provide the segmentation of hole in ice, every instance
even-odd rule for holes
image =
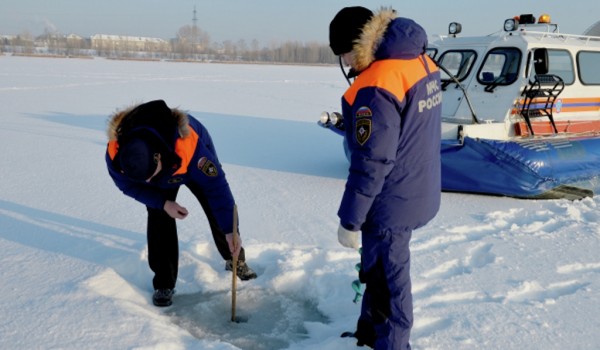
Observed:
[[[246,350],[286,349],[292,343],[309,337],[303,322],[314,322],[329,323],[328,318],[319,311],[315,302],[295,295],[278,294],[260,289],[244,289],[238,291],[236,299],[236,318],[245,322],[231,322],[231,292],[203,292],[192,294],[174,296],[173,305],[166,311],[167,315],[171,316],[174,323],[190,332],[196,338],[207,340],[213,339],[227,342]]]

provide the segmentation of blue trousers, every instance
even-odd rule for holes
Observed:
[[[377,350],[410,350],[409,338],[413,322],[413,309],[410,273],[410,252],[409,247],[412,231],[375,233],[362,232],[362,249],[360,279],[366,285],[356,335],[359,341],[371,346]]]

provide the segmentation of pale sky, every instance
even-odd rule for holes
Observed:
[[[412,18],[422,25],[429,34],[446,34],[448,23],[455,21],[462,23],[464,35],[489,34],[501,29],[505,19],[523,13],[530,13],[537,17],[544,12],[550,14],[553,22],[559,24],[561,33],[580,34],[600,19],[600,0],[495,0],[455,0],[371,1],[311,0],[129,0],[0,0],[0,34],[15,35],[26,31],[35,36],[43,33],[46,28],[65,34],[73,33],[86,37],[96,34],[111,34],[154,37],[169,39],[174,37],[180,27],[192,24],[194,5],[197,10],[197,25],[209,35],[212,42],[245,40],[249,42],[256,38],[263,46],[271,42],[294,41],[327,43],[329,22],[342,7],[359,5],[375,10],[383,6],[392,6],[400,16]]]

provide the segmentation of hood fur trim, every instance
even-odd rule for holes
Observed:
[[[374,14],[372,18],[366,23],[360,36],[354,43],[351,62],[351,67],[360,72],[367,68],[372,63],[375,61],[375,53],[379,47],[390,22],[397,17],[396,11],[390,8],[382,7],[378,12]]]
[[[132,110],[138,106],[138,103],[129,107],[119,111],[117,111],[110,116],[108,121],[107,134],[109,141],[116,141],[118,138],[118,133],[120,125],[123,120]],[[185,138],[190,134],[188,117],[187,113],[175,108],[171,108],[172,115],[176,120],[180,137]]]

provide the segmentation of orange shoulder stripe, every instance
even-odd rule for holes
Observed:
[[[118,150],[118,144],[116,140],[112,140],[108,142],[107,150],[110,158],[112,160],[114,160]]]
[[[390,59],[374,62],[370,67],[360,74],[356,80],[344,94],[344,99],[352,106],[359,90],[366,87],[375,87],[383,89],[393,94],[398,100],[402,101],[407,91],[428,74],[425,68],[421,56],[410,60]],[[430,72],[437,72],[438,68],[429,56],[425,55]]]
[[[178,175],[185,174],[193,156],[195,152],[198,143],[199,137],[195,130],[188,126],[190,133],[189,135],[183,138],[178,138],[175,145],[175,150],[176,154],[180,157],[182,161],[181,166],[173,175]]]
[[[199,138],[198,134],[190,127],[190,133],[187,137],[183,138],[178,138],[175,145],[175,151],[177,155],[181,158],[182,162],[180,168],[176,171],[174,175],[178,175],[185,174],[193,156],[195,152]],[[118,151],[118,143],[115,139],[108,142],[107,150],[110,158],[113,161]]]

